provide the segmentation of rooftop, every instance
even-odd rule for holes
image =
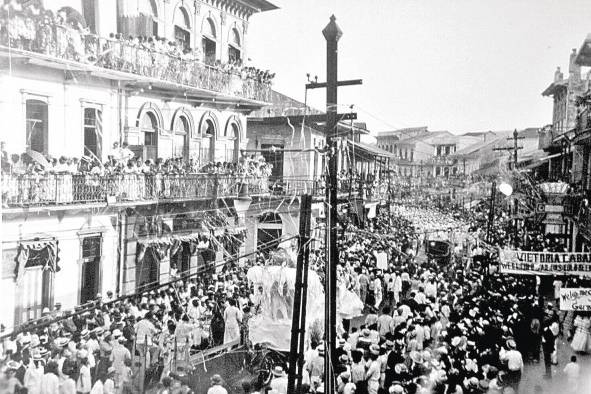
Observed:
[[[575,61],[578,65],[585,66],[591,66],[591,33],[585,39],[582,44],[577,54]]]
[[[306,105],[302,102],[275,90],[270,91],[268,102],[271,104],[251,113],[252,118],[267,118],[289,115],[289,116],[300,115],[323,114],[322,111]]]
[[[259,11],[260,12],[269,11],[274,10],[279,8],[279,7],[266,0],[234,0],[238,3],[240,3],[250,7]]]
[[[417,133],[427,133],[428,131],[428,126],[420,126],[418,127],[413,127],[400,129],[389,131],[385,131],[377,133],[377,137],[384,137],[395,136],[402,137],[406,135]]]
[[[562,89],[566,89],[566,88],[568,84],[568,79],[564,79],[554,82],[552,82],[542,93],[543,96],[551,96],[555,95],[558,91]]]

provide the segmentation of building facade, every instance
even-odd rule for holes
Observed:
[[[172,2],[162,1],[46,1],[38,19],[23,11],[6,14],[0,39],[1,79],[0,110],[8,115],[3,136],[2,296],[5,301],[0,308],[6,328],[40,316],[44,308],[52,309],[58,301],[65,310],[110,291],[116,296],[130,294],[197,271],[208,265],[245,250],[245,211],[238,210],[236,200],[248,187],[254,206],[268,191],[262,172],[243,173],[203,170],[213,163],[238,163],[240,149],[246,148],[246,115],[264,106],[269,96],[271,76],[244,64],[249,19],[252,14],[276,8],[265,0]],[[124,166],[115,172],[108,162],[123,151]],[[138,172],[128,158],[133,156],[152,170]],[[121,144],[128,144],[128,150],[121,150]]]

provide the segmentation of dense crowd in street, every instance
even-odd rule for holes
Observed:
[[[552,379],[553,364],[561,363],[560,374],[569,382],[565,392],[583,392],[580,369],[575,355],[569,360],[557,360],[556,342],[559,336],[572,341],[572,351],[587,353],[589,340],[589,315],[559,312],[555,301],[545,303],[535,276],[510,276],[484,270],[484,266],[476,263],[468,267],[457,253],[444,268],[431,261],[419,263],[413,256],[410,240],[416,230],[447,229],[461,222],[458,215],[418,206],[398,209],[403,214],[380,222],[374,229],[376,239],[352,237],[341,245],[346,250],[342,270],[347,273],[351,289],[358,294],[367,307],[364,324],[343,333],[339,341],[339,365],[335,366],[339,393],[518,393],[525,363],[545,361],[545,378]],[[323,392],[323,344],[315,343],[306,355],[306,380],[311,392]],[[582,278],[572,278],[565,284],[558,276],[553,283],[555,291],[563,285],[577,287],[586,285],[589,281]],[[385,252],[388,257],[388,268],[379,269],[379,255]],[[401,238],[402,248],[391,248],[390,235]],[[547,249],[550,245],[543,242],[531,245],[537,250]],[[502,233],[496,232],[495,244],[500,244]],[[477,245],[470,245],[473,252],[482,248]],[[412,253],[404,255],[396,251],[402,249]]]
[[[477,262],[467,267],[458,255],[453,256],[445,267],[418,257],[417,235],[426,228],[449,228],[450,223],[468,225],[451,212],[415,206],[399,208],[396,214],[380,213],[371,225],[371,232],[350,225],[340,243],[341,257],[339,271],[347,289],[356,294],[365,307],[362,325],[344,320],[337,351],[339,364],[335,366],[339,393],[518,393],[525,363],[544,361],[547,377],[551,378],[553,364],[562,363],[561,374],[568,379],[570,392],[577,392],[582,376],[577,361],[557,360],[556,341],[560,335],[572,342],[573,351],[584,352],[591,350],[588,315],[559,312],[555,302],[545,303],[534,276],[513,276],[487,272]],[[209,273],[130,298],[115,300],[108,294],[87,311],[62,311],[58,304],[36,325],[22,330],[3,342],[5,386],[10,393],[23,386],[31,393],[105,393],[136,392],[143,361],[147,372],[145,385],[157,385],[164,392],[191,392],[187,384],[175,373],[187,367],[188,354],[216,345],[242,342],[247,343],[247,322],[260,304],[261,290],[249,287],[244,274],[251,264],[265,264],[265,257],[261,254],[245,265],[230,264],[219,274]],[[324,344],[316,339],[305,354],[304,387],[312,393],[323,393]],[[286,393],[286,365],[276,365],[268,387],[279,393]],[[312,268],[321,271],[323,256],[316,251],[312,260]],[[564,286],[585,286],[589,280],[571,277]],[[215,374],[210,382],[221,392],[224,381]],[[265,389],[245,383],[246,393]],[[479,245],[469,245],[475,251]],[[364,231],[364,238],[356,236]]]

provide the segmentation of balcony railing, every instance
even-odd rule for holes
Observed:
[[[13,176],[7,175],[2,177],[2,200],[5,207],[20,207],[96,203],[111,201],[115,203],[161,200],[222,198],[238,196],[242,183],[248,184],[250,195],[269,193],[267,177],[245,177],[237,175],[205,174],[185,174],[181,175],[161,174],[152,175],[134,174],[111,175],[107,176],[59,174],[48,174],[46,175],[25,175]]]
[[[224,70],[219,67],[207,65],[194,59],[188,59],[115,38],[105,38],[90,34],[85,34],[68,26],[16,14],[7,19],[0,20],[0,27],[4,30],[0,36],[0,45],[79,63],[117,71],[129,73],[233,96],[265,102],[270,98],[270,83],[246,75],[237,70]]]
[[[2,175],[2,201],[5,207],[63,206],[75,204],[98,203],[108,202],[112,204],[148,201],[228,198],[240,196],[241,191],[248,190],[248,195],[260,195],[269,194],[286,196],[306,194],[322,197],[326,193],[326,181],[319,179],[315,180],[295,177],[286,177],[271,181],[266,177],[217,174],[123,174],[103,176],[84,174],[29,174],[25,175]],[[338,179],[338,193],[343,194],[351,193],[372,200],[385,200],[388,196],[388,182],[384,180],[364,181],[344,179]],[[243,188],[243,184],[248,184],[248,189]]]

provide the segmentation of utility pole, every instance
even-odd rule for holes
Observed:
[[[491,190],[490,203],[489,210],[489,214],[487,226],[487,230],[486,239],[489,244],[491,243],[490,235],[492,228],[492,227],[494,220],[495,210],[496,188],[496,181],[492,180]]]
[[[326,237],[325,294],[325,357],[324,361],[325,385],[325,393],[332,393],[336,392],[336,383],[333,375],[333,366],[337,364],[335,348],[336,334],[336,269],[339,257],[337,245],[337,208],[338,202],[337,195],[338,191],[337,182],[338,168],[337,145],[337,128],[338,124],[337,105],[337,88],[341,86],[358,85],[363,84],[361,79],[354,80],[338,81],[338,41],[342,35],[342,31],[336,23],[336,17],[332,15],[328,24],[322,31],[327,43],[327,83],[312,82],[306,85],[306,89],[326,88],[326,141],[329,158],[328,165],[328,184],[326,190],[326,200],[329,210],[326,223]]]
[[[493,148],[493,151],[513,151],[513,163],[512,167],[515,171],[517,169],[518,155],[518,150],[524,149],[523,148],[523,146],[518,146],[518,140],[522,140],[526,138],[524,137],[519,137],[516,129],[514,129],[513,136],[514,137],[508,137],[507,140],[509,141],[513,140],[513,147]],[[511,164],[510,167],[511,169]]]
[[[297,261],[294,300],[289,359],[288,382],[288,393],[301,392],[303,365],[303,348],[305,339],[306,319],[307,289],[310,245],[309,247],[312,197],[308,194],[304,194],[301,198],[300,203],[299,242],[299,248]]]

